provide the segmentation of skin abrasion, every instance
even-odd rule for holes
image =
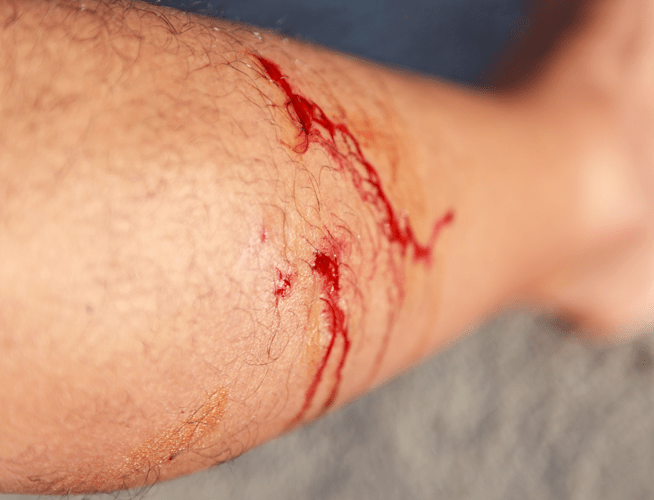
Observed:
[[[384,241],[377,247],[375,259],[380,258],[384,261],[383,269],[374,268],[373,274],[390,273],[390,280],[386,293],[390,310],[381,346],[377,354],[375,366],[379,366],[385,355],[391,330],[404,299],[404,267],[408,258],[430,268],[434,248],[440,232],[454,220],[454,213],[451,209],[433,223],[431,233],[426,242],[420,242],[406,214],[396,208],[383,186],[378,171],[365,155],[359,140],[344,121],[332,120],[317,103],[295,90],[291,80],[276,63],[258,54],[250,54],[260,67],[261,75],[282,94],[283,104],[270,103],[279,109],[292,124],[296,135],[293,144],[283,144],[297,155],[303,156],[314,146],[325,152],[339,174],[344,188],[354,190],[360,201],[374,215],[377,237]],[[352,345],[350,333],[350,314],[345,304],[343,275],[346,264],[343,260],[342,242],[327,228],[328,237],[313,249],[313,259],[309,264],[320,294],[322,313],[321,323],[328,334],[304,397],[302,408],[294,419],[294,423],[301,422],[312,409],[327,410],[337,398],[344,370]],[[288,295],[290,284],[279,271],[274,292],[276,304]],[[329,367],[333,368],[329,388],[319,391]],[[313,405],[318,394],[322,394],[320,405]]]
[[[223,388],[207,395],[205,400],[201,402],[199,406],[188,411],[184,411],[180,414],[181,422],[176,422],[162,432],[143,442],[125,457],[123,470],[115,471],[116,479],[120,475],[132,482],[136,481],[140,478],[144,478],[143,484],[149,484],[153,475],[159,476],[163,468],[174,462],[179,462],[178,466],[184,468],[184,462],[193,461],[197,454],[211,453],[218,439],[216,432],[222,421],[228,399],[228,390]]]
[[[287,297],[290,293],[292,282],[293,276],[289,273],[283,273],[280,269],[276,269],[277,273],[277,280],[274,292],[276,299],[276,305],[279,305],[279,300]]]
[[[132,448],[128,446],[114,455],[94,458],[73,469],[69,469],[64,473],[58,470],[43,473],[24,485],[25,491],[37,493],[46,491],[50,494],[68,495],[86,492],[110,492],[117,489],[140,488],[145,492],[155,482],[169,478],[171,467],[184,471],[201,457],[211,456],[213,461],[221,461],[229,457],[228,451],[220,446],[220,428],[228,401],[229,391],[225,388],[220,388],[186,409],[181,410],[175,421],[142,441]],[[108,463],[114,464],[107,468]]]
[[[180,458],[185,454],[211,444],[206,441],[222,420],[229,392],[225,389],[221,389],[207,396],[206,400],[196,409],[188,414],[183,421],[172,426],[161,434],[142,443],[129,457],[130,468],[136,471],[142,471],[145,465],[160,465]]]

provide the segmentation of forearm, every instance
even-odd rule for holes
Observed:
[[[36,2],[1,8],[6,23],[1,36],[0,181],[2,192],[2,244],[0,248],[0,332],[3,357],[0,378],[0,491],[49,492],[104,490],[146,484],[218,463],[348,400],[455,338],[459,332],[524,294],[533,278],[557,263],[559,244],[573,232],[575,221],[555,220],[543,208],[552,188],[575,190],[564,161],[568,152],[539,146],[539,129],[528,121],[522,105],[455,90],[435,81],[406,76],[267,33],[140,4],[88,4],[86,9]]]

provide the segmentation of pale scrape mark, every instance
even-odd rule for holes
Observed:
[[[158,478],[161,469],[168,463],[175,463],[175,458],[187,452],[199,451],[208,448],[217,441],[215,431],[222,421],[228,398],[228,391],[223,388],[208,395],[195,410],[188,413],[181,413],[182,418],[161,433],[144,441],[130,452],[128,451],[117,464],[109,459],[110,466],[103,460],[87,463],[76,471],[68,471],[65,477],[52,484],[48,490],[59,494],[82,493],[86,491],[109,492],[120,488],[141,487],[150,484]]]
[[[209,395],[200,407],[185,418],[182,424],[177,423],[159,435],[143,442],[128,458],[128,468],[134,472],[147,471],[156,465],[160,465],[173,460],[180,455],[195,448],[200,448],[205,445],[204,441],[220,423],[223,417],[227,400],[227,389],[221,389]]]

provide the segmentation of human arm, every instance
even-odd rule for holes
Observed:
[[[2,329],[8,360],[1,373],[5,394],[3,468],[22,491],[100,490],[164,479],[221,461],[322,412],[335,387],[340,359],[346,359],[333,408],[445,344],[497,308],[528,298],[537,280],[564,261],[587,221],[552,214],[551,191],[561,192],[560,214],[578,214],[571,130],[550,130],[551,122],[534,123],[526,101],[496,99],[382,69],[245,28],[136,4],[124,13],[120,3],[100,10],[50,9],[33,2],[3,34],[8,68],[5,72],[3,135],[4,218]],[[369,181],[362,195],[354,180],[368,162],[379,174],[379,187],[392,205],[399,233],[388,232],[393,220],[369,195],[382,196]],[[329,121],[299,119],[301,97],[321,107]],[[454,217],[428,246],[434,226],[452,210]],[[307,397],[325,358],[328,363],[305,412]],[[258,55],[277,66],[284,79],[275,79]],[[340,328],[331,325],[338,309],[348,316]],[[329,124],[348,126],[330,142]],[[543,135],[568,148],[554,149],[542,143]],[[351,344],[344,358],[344,324]],[[420,246],[431,258],[413,258]],[[407,227],[415,228],[415,245],[408,236]]]

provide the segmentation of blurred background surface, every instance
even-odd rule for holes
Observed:
[[[283,437],[213,470],[156,486],[146,492],[123,492],[117,498],[141,496],[151,500],[203,499],[357,499],[361,500],[462,499],[484,500],[565,499],[654,499],[654,343],[652,333],[627,345],[606,349],[592,348],[545,319],[522,314],[510,314],[489,322],[462,342],[368,396],[306,428]],[[498,56],[514,38],[530,28],[526,18],[527,0],[161,0],[158,4],[249,23],[387,63],[469,84],[483,81]],[[36,498],[0,494],[0,500]],[[117,495],[94,495],[107,500]]]

